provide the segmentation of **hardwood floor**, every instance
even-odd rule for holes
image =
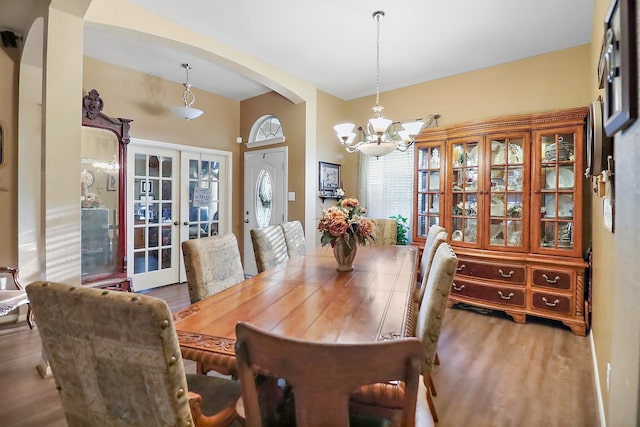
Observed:
[[[473,426],[478,427],[599,427],[588,338],[578,337],[559,324],[541,320],[531,319],[524,325],[517,324],[504,315],[497,313],[487,315],[457,308],[447,310],[438,351],[442,363],[435,368],[433,376],[438,394],[434,399],[441,427]],[[0,426],[22,427],[66,426],[53,379],[42,379],[34,368],[40,362],[41,350],[37,329],[31,330],[24,326],[0,327]],[[186,285],[174,285],[147,292],[148,294],[165,299],[173,311],[190,304]],[[184,361],[187,372],[195,372],[195,363]],[[419,427],[426,427],[432,423],[421,421]]]

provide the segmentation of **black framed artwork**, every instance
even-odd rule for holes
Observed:
[[[630,125],[637,117],[637,89],[636,38],[635,34],[636,26],[636,7],[635,0],[613,0],[605,18],[604,39],[598,69],[598,76],[601,86],[605,88],[604,109],[604,128],[607,136],[611,136]]]
[[[319,162],[319,190],[321,194],[328,195],[333,195],[337,189],[341,187],[341,165],[327,162]]]
[[[0,128],[0,166],[3,162],[3,129],[1,125]]]
[[[608,164],[607,160],[608,156],[613,155],[613,143],[612,138],[607,137],[603,128],[603,103],[601,99],[592,102],[590,106],[587,125],[586,140],[586,162],[585,177],[597,176],[608,168]]]

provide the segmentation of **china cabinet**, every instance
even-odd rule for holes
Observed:
[[[516,322],[525,323],[527,314],[561,321],[577,335],[585,335],[585,262],[582,255],[588,246],[587,207],[589,192],[583,190],[584,127],[587,107],[567,110],[496,118],[422,130],[416,141],[416,174],[413,242],[423,245],[430,224],[437,223],[448,229],[449,239],[460,261],[450,295],[450,304],[462,303],[507,312]]]
[[[126,248],[126,207],[125,203],[126,175],[126,149],[129,139],[130,119],[112,118],[102,113],[104,103],[98,92],[94,88],[83,99],[82,110],[81,170],[80,183],[81,195],[80,199],[81,219],[81,275],[83,285],[127,291],[131,291],[131,280],[127,275]]]

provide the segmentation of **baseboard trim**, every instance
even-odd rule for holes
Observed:
[[[595,350],[594,340],[593,335],[593,329],[591,329],[589,336],[591,353],[592,357],[594,378],[595,385],[596,391],[596,395],[600,424],[601,427],[606,427],[606,420],[602,395],[599,376],[597,358]]]

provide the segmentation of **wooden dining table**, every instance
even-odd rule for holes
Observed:
[[[174,314],[175,325],[183,358],[196,361],[203,371],[215,370],[223,374],[236,375],[235,350],[235,327],[238,321],[245,321],[265,330],[291,338],[334,343],[352,343],[378,341],[407,336],[414,321],[415,306],[413,297],[418,261],[418,248],[413,246],[360,246],[351,272],[336,272],[337,264],[331,247],[318,247],[310,250],[303,256],[297,257],[197,302]]]

